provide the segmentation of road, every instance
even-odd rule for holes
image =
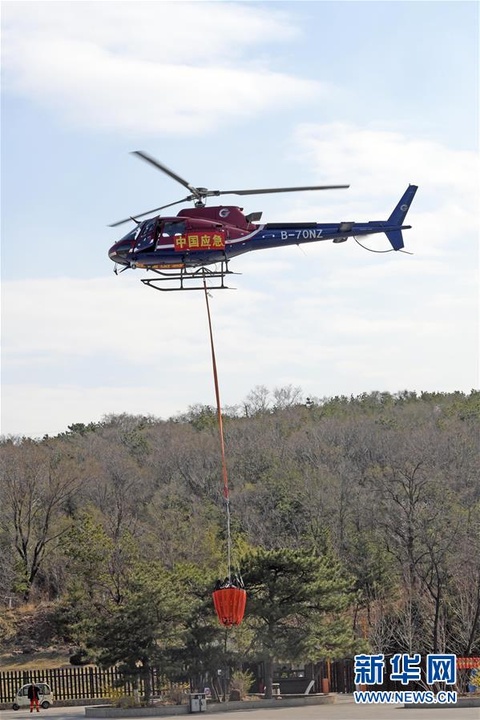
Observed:
[[[480,707],[464,708],[446,708],[406,709],[400,706],[370,705],[357,705],[349,701],[341,701],[333,705],[281,708],[273,708],[257,710],[233,711],[198,714],[199,719],[209,717],[215,720],[224,720],[228,717],[232,720],[295,720],[480,720]],[[42,710],[40,720],[85,720],[84,707],[64,708],[53,707],[47,710]],[[16,712],[8,710],[0,711],[0,720],[25,720],[30,717],[29,709],[22,709]],[[170,716],[175,720],[185,716]]]

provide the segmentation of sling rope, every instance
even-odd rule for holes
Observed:
[[[227,521],[227,553],[228,581],[231,582],[231,533],[230,510],[229,492],[224,439],[223,426],[220,397],[217,368],[213,335],[211,318],[206,281],[204,276],[203,281],[208,321],[214,382],[217,410],[217,414],[221,452],[222,467],[223,489],[223,495],[225,500]]]

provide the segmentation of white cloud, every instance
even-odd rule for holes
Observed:
[[[122,2],[22,2],[6,4],[3,10],[6,38],[18,40],[20,35],[38,37],[45,42],[60,38],[83,42],[87,37],[93,44],[106,48],[114,53],[137,57],[150,61],[161,62],[179,61],[183,63],[235,60],[247,48],[261,44],[294,40],[299,33],[288,14],[271,8],[267,10],[241,3],[159,1],[155,2],[128,1]]]
[[[164,361],[171,367],[179,358],[187,362],[193,348],[203,346],[207,329],[204,300],[201,292],[191,293],[159,294],[139,284],[140,274],[132,274],[130,279],[115,276],[86,280],[67,278],[4,282],[2,290],[4,311],[3,326],[3,348],[4,364],[29,365],[34,357],[38,363],[66,362],[73,357],[82,358],[102,356],[116,357],[127,363],[138,363],[145,366]],[[260,293],[244,292],[236,321],[243,325],[258,301]],[[229,314],[235,303],[234,297],[225,297],[222,304],[225,315],[219,318],[219,322],[229,326]],[[212,312],[216,304],[212,300]]]
[[[81,422],[85,423],[98,422],[106,415],[127,413],[135,415],[151,415],[165,419],[187,409],[183,395],[179,393],[178,404],[165,402],[165,394],[162,388],[139,384],[134,387],[88,387],[72,384],[35,384],[24,382],[20,384],[5,385],[2,390],[3,417],[8,417],[8,421],[2,424],[1,432],[6,435],[17,436],[42,437],[46,434],[53,435],[66,431],[69,425]]]
[[[480,178],[478,153],[456,150],[435,141],[377,127],[338,123],[320,125],[308,123],[297,126],[294,138],[299,155],[314,166],[314,181],[325,182],[338,177],[341,169],[343,180],[352,183],[350,188],[345,194],[328,193],[327,206],[323,201],[321,210],[309,209],[309,216],[323,214],[322,220],[386,220],[409,183],[416,184],[419,188],[406,221],[414,229],[403,232],[406,249],[416,254],[415,262],[409,265],[413,274],[418,268],[423,275],[451,276],[457,282],[463,272],[467,283],[478,268],[478,249]],[[360,240],[364,245],[375,250],[388,249],[388,242],[383,235]],[[380,265],[374,263],[371,272],[379,272],[394,272],[390,258]],[[297,221],[306,210],[297,208],[294,214]],[[401,274],[406,265],[399,262],[397,257],[395,264]],[[341,283],[342,272],[335,280],[335,284]],[[309,196],[312,209],[316,199]],[[353,275],[354,269],[345,271]]]
[[[244,276],[230,280],[239,291],[212,293],[211,306],[223,403],[230,405],[241,402],[255,385],[299,384],[308,395],[354,394],[370,390],[468,390],[478,385],[478,313],[472,281],[438,272],[424,275],[412,259],[392,254],[384,257],[335,253],[336,247],[326,246],[333,252],[312,263],[301,255],[291,257],[287,274],[282,260],[269,270],[268,257],[258,265],[259,253],[237,259]],[[94,422],[107,413],[124,412],[169,417],[197,402],[214,404],[213,382],[203,293],[156,293],[140,284],[138,272],[123,276],[88,280],[71,279],[15,281],[3,283],[3,432],[35,435],[60,432],[73,422]]]
[[[3,37],[5,87],[55,109],[73,125],[133,132],[196,135],[219,127],[226,121],[252,117],[274,106],[279,108],[318,97],[325,90],[321,83],[270,70],[267,57],[258,54],[258,46],[292,41],[297,32],[285,14],[244,4],[152,2],[38,3],[8,4]],[[256,61],[251,60],[252,46],[257,50]]]
[[[382,196],[386,193],[396,194],[400,188],[409,183],[420,185],[431,203],[433,194],[440,190],[448,190],[447,200],[452,210],[459,202],[472,212],[478,209],[478,155],[474,152],[451,149],[427,138],[421,138],[388,129],[344,123],[335,123],[322,125],[305,123],[297,127],[295,138],[300,152],[316,169],[316,176],[324,179],[338,176],[339,168],[354,187],[365,188],[365,194]]]

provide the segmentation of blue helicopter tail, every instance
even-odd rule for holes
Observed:
[[[401,198],[388,219],[387,223],[390,227],[392,225],[396,227],[384,231],[394,250],[401,250],[404,246],[402,229],[406,229],[412,226],[404,226],[403,223],[418,188],[418,186],[413,185],[409,185],[406,191]]]

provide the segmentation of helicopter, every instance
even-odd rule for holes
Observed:
[[[350,185],[332,185],[234,190],[210,190],[204,187],[195,187],[162,163],[143,151],[135,151],[131,153],[164,173],[187,189],[190,193],[182,199],[113,223],[109,227],[116,227],[132,220],[136,226],[109,249],[108,256],[115,264],[115,273],[138,268],[153,272],[154,278],[141,278],[144,284],[161,291],[204,289],[200,281],[209,280],[210,289],[229,289],[225,282],[226,275],[237,274],[229,269],[229,260],[250,251],[330,240],[334,243],[342,243],[350,237],[357,238],[384,232],[393,250],[400,251],[404,246],[402,231],[410,228],[404,221],[418,187],[410,184],[386,221],[324,223],[308,222],[260,223],[262,212],[255,212],[245,215],[242,207],[226,205],[206,207],[206,198],[224,195],[248,195],[341,189]],[[176,216],[156,216],[143,220],[139,219],[175,205],[192,201],[194,206],[180,210]]]

